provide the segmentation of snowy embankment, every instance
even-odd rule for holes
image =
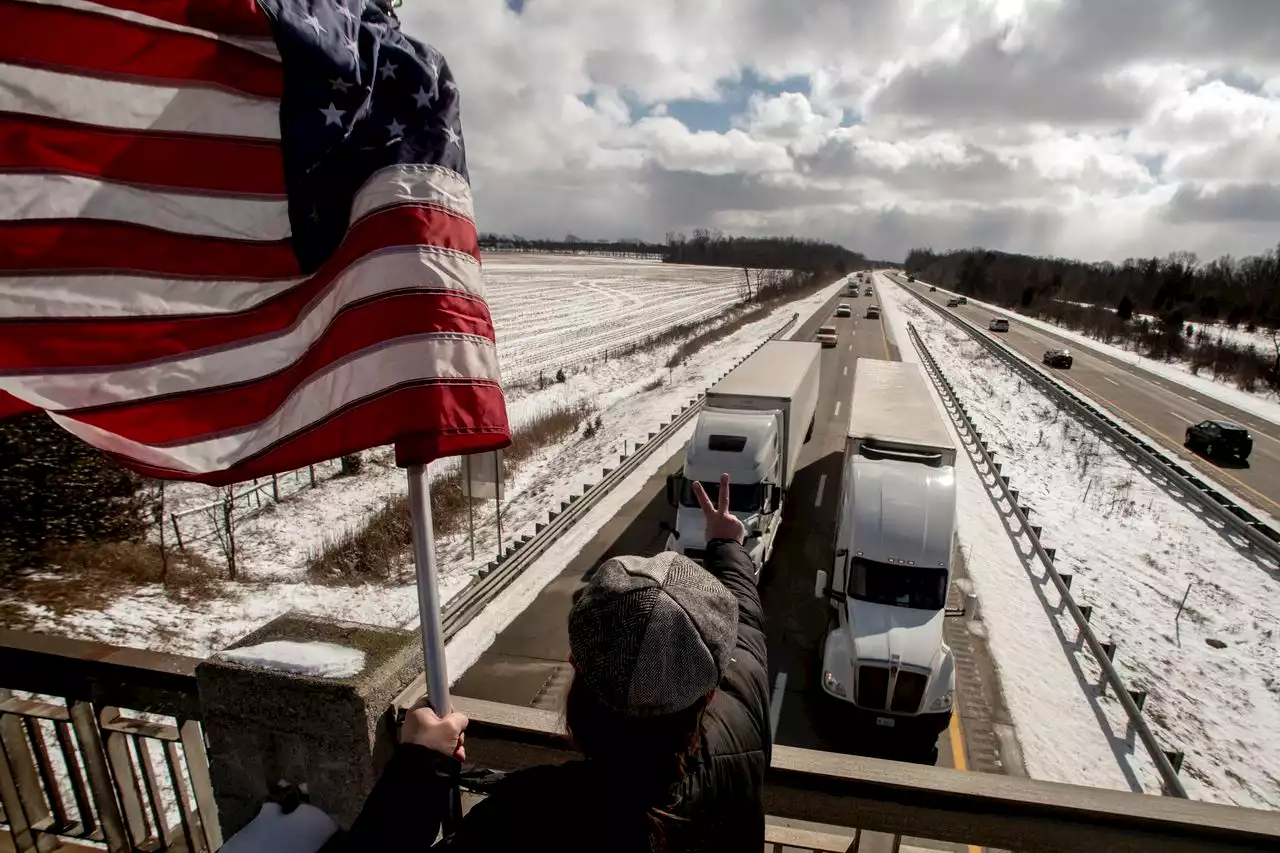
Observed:
[[[74,610],[60,614],[41,605],[26,604],[43,631],[131,646],[206,656],[284,612],[295,610],[374,625],[409,626],[416,622],[417,602],[407,553],[401,583],[348,586],[313,583],[306,575],[307,556],[326,538],[358,524],[407,487],[404,472],[396,468],[390,447],[366,452],[363,472],[342,478],[320,470],[321,487],[300,490],[278,505],[265,501],[263,510],[236,526],[238,564],[244,581],[215,583],[216,593],[207,599],[176,601],[158,584],[143,585],[100,611]],[[818,294],[777,308],[766,318],[747,325],[673,369],[665,367],[679,342],[623,358],[614,358],[566,376],[567,381],[509,398],[513,427],[530,421],[544,410],[585,401],[595,406],[602,426],[590,439],[580,434],[542,450],[507,481],[502,526],[504,543],[527,533],[567,496],[600,479],[602,468],[615,466],[619,455],[654,430],[783,324],[796,311],[806,316],[835,294],[838,283]],[[442,596],[447,600],[498,552],[493,504],[476,504],[475,561],[465,532],[437,540]],[[734,286],[730,271],[712,268],[668,267],[651,263],[608,263],[604,268],[662,283],[674,300],[681,289],[703,293],[717,306]],[[557,258],[562,286],[558,293],[548,292],[546,302],[561,301],[561,311],[586,324],[590,321],[572,300],[579,292],[600,310],[595,298],[601,259]],[[615,331],[620,345],[648,333],[642,311],[627,300],[624,311],[635,320],[630,331]],[[171,486],[169,497],[193,504],[214,498],[207,487]],[[509,337],[539,334],[545,321],[530,317],[527,327],[507,326]],[[215,542],[197,543],[215,567],[224,565]],[[489,287],[495,306],[504,302],[500,275]],[[501,266],[488,261],[488,275]],[[688,279],[681,285],[678,273],[687,271]],[[443,471],[449,460],[432,467]]]
[[[1186,753],[1182,777],[1192,797],[1255,807],[1280,808],[1280,576],[1234,548],[1190,510],[954,326],[922,306],[901,288],[885,283],[880,292],[892,325],[905,339],[905,321],[911,320],[953,384],[1051,545],[1060,571],[1074,575],[1073,594],[1078,602],[1092,604],[1095,632],[1118,643],[1116,665],[1128,686],[1149,691],[1145,712],[1159,742]],[[960,466],[960,526],[993,655],[1031,776],[1110,787],[1136,786],[1157,794],[1159,778],[1117,701],[1099,691],[1100,673],[1037,562],[1020,563],[971,466]],[[1175,619],[1183,594],[1188,594],[1181,619]]]
[[[1162,361],[1146,357],[1131,350],[1103,342],[1078,332],[970,297],[969,304],[983,308],[1071,342],[1076,345],[1136,367],[1142,370],[1280,426],[1280,398],[1270,392],[1246,392],[1234,387],[1227,378],[1220,380],[1192,373],[1189,361]],[[1221,329],[1219,333],[1232,333],[1226,336],[1243,344],[1257,345],[1262,335]],[[951,293],[940,286],[939,293]],[[1268,339],[1265,349],[1272,345]],[[916,280],[922,284],[929,284],[921,280]]]

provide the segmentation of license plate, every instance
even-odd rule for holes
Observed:
[[[888,727],[892,727],[896,724],[894,718],[888,717],[877,717],[876,722],[877,726]]]

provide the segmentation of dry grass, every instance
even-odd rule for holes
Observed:
[[[409,509],[407,496],[388,499],[361,527],[351,528],[323,543],[308,559],[307,572],[312,581],[334,585],[404,582],[412,569],[405,552],[412,544]],[[588,423],[595,410],[591,404],[584,402],[576,405],[555,407],[513,432],[513,443],[504,453],[506,474],[512,474],[544,448],[575,434],[583,423]],[[431,491],[432,521],[436,537],[461,531],[467,512],[467,500],[463,493],[460,473],[452,472],[433,481]]]
[[[144,584],[162,584],[167,598],[178,603],[206,601],[215,597],[218,590],[216,572],[202,557],[189,553],[168,549],[163,558],[158,544],[143,542],[117,542],[113,543],[84,543],[51,550],[40,572],[13,574],[5,578],[0,593],[8,600],[0,605],[0,623],[14,627],[34,627],[19,602],[32,601],[50,609],[61,617],[79,610],[103,611],[121,596],[136,591]]]

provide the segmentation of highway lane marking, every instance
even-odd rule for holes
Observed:
[[[1109,377],[1103,376],[1103,379],[1118,387],[1121,384],[1114,380]]]
[[[843,368],[843,372],[842,375],[847,377],[848,373],[848,367],[847,365]]]
[[[822,502],[827,478],[827,474],[822,474],[819,481],[814,506],[816,508],[820,507]]]
[[[770,715],[771,739],[776,742],[776,734],[784,698],[787,675],[784,671],[779,671],[775,681],[774,690],[770,705]]]
[[[842,406],[842,401],[837,401],[833,413],[833,417],[838,417]]]
[[[954,768],[961,771],[968,771],[968,767],[957,704],[953,711],[949,727],[949,734]],[[967,846],[968,853],[980,853],[981,848],[971,844]]]

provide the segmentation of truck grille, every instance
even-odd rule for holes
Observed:
[[[856,701],[859,706],[868,708],[881,709],[885,707],[888,689],[889,677],[889,670],[884,667],[868,665],[859,666]]]
[[[888,695],[890,679],[890,671],[887,667],[874,665],[861,665],[858,670],[856,702],[860,707],[877,710],[887,710],[897,713],[914,714],[918,712],[929,680],[926,674],[899,669],[891,701]]]
[[[902,713],[917,713],[927,685],[927,676],[919,673],[904,670],[900,670],[895,686],[890,711]]]

